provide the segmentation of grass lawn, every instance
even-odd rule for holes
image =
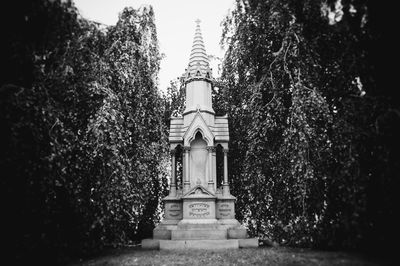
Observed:
[[[372,260],[364,256],[342,252],[335,252],[319,251],[304,249],[282,248],[284,247],[272,248],[261,247],[257,249],[244,249],[220,251],[205,251],[199,250],[177,251],[154,251],[142,250],[138,248],[127,249],[111,252],[111,254],[74,264],[72,266],[95,266],[118,265],[124,266],[133,265],[188,265],[192,266],[217,265],[389,265],[377,260]]]

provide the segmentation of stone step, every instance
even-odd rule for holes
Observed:
[[[182,223],[178,225],[176,229],[182,230],[201,229],[207,230],[218,229],[227,229],[221,226],[217,223]]]
[[[238,239],[239,243],[239,247],[242,248],[258,248],[259,246],[259,242],[258,238],[246,238],[244,239]]]
[[[228,234],[228,238],[231,239],[243,239],[247,238],[247,230],[245,228],[239,227],[237,228],[230,228],[227,230]]]
[[[164,228],[155,228],[153,231],[153,238],[156,239],[171,239],[171,230]]]
[[[171,230],[171,240],[218,240],[223,240],[227,239],[227,230],[225,229],[210,229],[212,230],[206,229],[190,229],[186,230],[178,229],[176,230]]]
[[[147,249],[156,250],[160,249],[160,240],[158,239],[144,239],[141,241],[141,245],[142,249]]]
[[[152,249],[154,250],[163,249],[213,249],[211,250],[218,249],[241,248],[258,248],[259,244],[257,243],[259,242],[257,238],[249,238],[245,239],[239,239],[217,240],[171,240],[149,239],[142,239],[141,245],[143,249]],[[236,242],[238,243],[238,247],[236,247]]]
[[[239,249],[239,241],[236,239],[231,239],[229,240],[159,240],[159,246],[160,250],[172,250],[193,249],[217,250],[230,249]]]

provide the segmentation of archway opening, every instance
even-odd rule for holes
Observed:
[[[218,144],[216,147],[216,182],[217,188],[222,188],[223,183],[224,167],[223,148],[221,144]]]
[[[183,187],[183,147],[179,144],[175,149],[176,167],[176,185],[177,189],[182,189]]]

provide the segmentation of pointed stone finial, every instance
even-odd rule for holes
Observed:
[[[197,24],[198,25],[202,22],[200,21],[202,20],[198,19],[195,21]]]

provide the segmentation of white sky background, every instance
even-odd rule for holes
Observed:
[[[160,52],[165,55],[161,62],[161,67],[159,75],[159,90],[165,91],[170,81],[182,75],[189,61],[189,57],[195,31],[195,21],[198,17],[201,21],[201,28],[207,54],[223,58],[224,52],[219,44],[221,39],[222,29],[221,23],[227,14],[229,10],[233,8],[234,0],[126,0],[73,0],[80,13],[84,18],[108,25],[115,25],[118,19],[118,15],[124,8],[129,6],[135,8],[148,4],[153,6],[158,37],[160,48]],[[217,65],[212,62],[211,66],[213,70],[214,77],[218,75],[217,70]]]

